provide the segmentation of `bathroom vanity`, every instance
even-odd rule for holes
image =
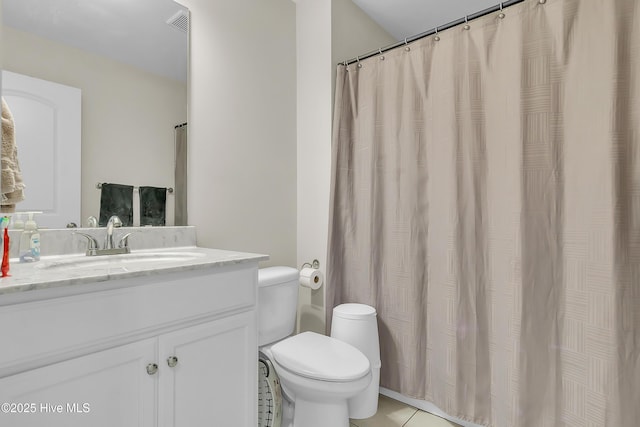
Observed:
[[[256,426],[257,366],[256,304],[258,263],[267,256],[190,247],[132,252],[129,256],[86,257],[82,255],[43,258],[39,263],[11,266],[12,277],[0,280],[0,425],[12,426],[83,427],[113,426],[164,427],[224,426]]]

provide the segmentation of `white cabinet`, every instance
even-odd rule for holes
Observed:
[[[152,338],[142,341],[98,352],[0,379],[0,402],[10,405],[8,413],[4,407],[0,415],[0,425],[16,427],[46,426],[51,427],[85,427],[89,425],[96,427],[130,426],[155,427],[157,379],[144,373],[148,363],[156,358],[156,342]]]
[[[223,427],[234,426],[255,426],[253,411],[257,408],[255,387],[257,375],[255,367],[257,358],[255,343],[255,333],[252,326],[256,321],[252,312],[238,315],[161,336],[159,342],[159,352],[162,356],[159,380],[159,427],[217,426]]]
[[[243,267],[219,268],[198,272],[172,273],[161,279],[142,278],[117,281],[118,288],[14,305],[0,306],[0,323],[13,326],[0,331],[0,342],[7,344],[6,351],[0,351],[0,403],[7,401],[15,413],[0,412],[0,426],[95,427],[180,427],[215,426],[254,427],[257,423],[257,327],[256,323],[257,263]]]

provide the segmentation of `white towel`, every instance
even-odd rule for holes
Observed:
[[[0,157],[1,169],[1,189],[2,199],[0,202],[0,210],[4,212],[11,212],[15,210],[15,204],[25,199],[24,190],[25,186],[23,182],[18,160],[18,155],[15,137],[15,126],[13,117],[9,108],[4,98],[2,98],[2,120],[1,124],[2,128],[2,141]]]

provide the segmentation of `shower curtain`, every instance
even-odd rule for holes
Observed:
[[[355,65],[339,66],[336,88],[328,262],[327,315],[335,305],[346,302],[368,303],[378,309],[382,357],[381,385],[408,396],[431,401],[452,416],[483,425],[502,427],[636,427],[640,419],[640,1],[627,0],[527,0],[504,10],[504,19],[495,13],[454,28],[420,40]]]
[[[187,122],[175,127],[175,181],[175,191],[174,222],[176,226],[184,226],[188,225],[187,207],[187,187],[188,165],[188,147],[187,143],[188,139]]]

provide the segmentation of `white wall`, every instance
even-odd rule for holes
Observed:
[[[161,77],[121,63],[14,29],[5,25],[2,32],[4,41],[3,66],[7,70],[79,88],[82,92],[82,214],[83,222],[90,215],[99,216],[100,191],[94,186],[99,182],[112,182],[124,184],[174,187],[174,126],[186,121],[187,90],[184,83]],[[173,196],[167,195],[167,225],[173,225]]]
[[[237,0],[231,1],[181,0],[191,10],[189,129],[189,222],[197,227],[198,245],[268,254],[272,257],[266,265],[296,265],[296,90],[295,5],[289,0]]]
[[[348,0],[298,0],[295,4],[289,0],[242,0],[219,2],[207,0],[181,0],[191,11],[189,114],[189,213],[190,223],[198,227],[198,245],[265,253],[271,255],[270,265],[299,266],[316,258],[320,260],[323,272],[326,266],[333,83],[332,78],[337,62],[395,41]],[[301,291],[301,330],[324,330],[324,287],[320,292]]]
[[[332,102],[331,61],[331,2],[324,0],[297,0],[296,5],[297,33],[297,144],[298,160],[297,175],[298,186],[297,247],[298,266],[317,258],[324,273],[326,265],[326,244],[329,200],[331,121]],[[324,333],[324,286],[316,291],[300,287],[298,314],[298,329]]]
[[[2,68],[3,64],[3,58],[5,49],[4,44],[4,38],[2,29],[3,27],[3,11],[2,0],[0,0],[0,68]],[[0,80],[0,88],[1,86],[1,78]]]
[[[4,55],[5,49],[4,42],[3,21],[3,11],[2,0],[0,0],[0,69],[3,69],[4,63]],[[2,79],[0,74],[0,89],[2,86]]]
[[[332,80],[333,84],[332,90],[335,86],[336,64],[362,55],[397,42],[395,38],[375,22],[350,0],[332,0]]]
[[[349,0],[296,0],[298,72],[297,78],[298,102],[297,113],[298,127],[297,138],[298,159],[297,180],[298,184],[297,253],[298,266],[315,258],[320,261],[322,271],[326,274],[326,264],[330,183],[333,95],[335,83],[335,69],[337,63],[377,48],[392,44],[395,40]],[[299,310],[299,331],[311,330],[325,333],[325,286],[316,291],[301,288]]]

